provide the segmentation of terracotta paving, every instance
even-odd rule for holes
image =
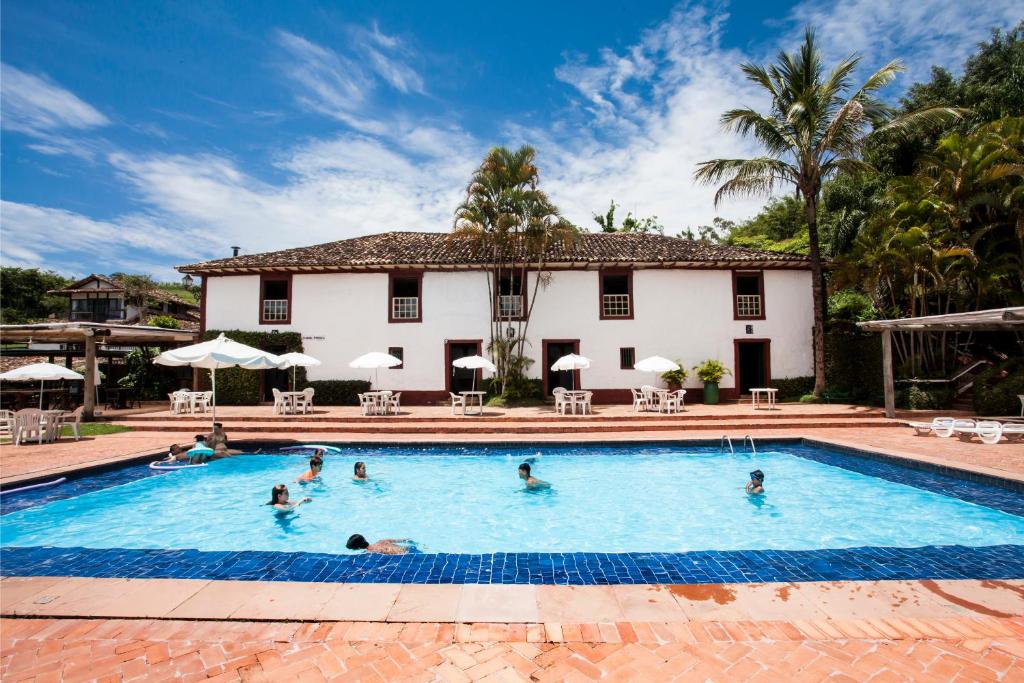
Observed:
[[[828,628],[782,622],[686,623],[405,623],[317,622],[313,623],[0,619],[0,675],[6,681],[118,681],[122,680],[241,681],[671,681],[1020,681],[1024,675],[1024,624],[1021,620],[963,619],[931,622],[895,619],[839,624]]]

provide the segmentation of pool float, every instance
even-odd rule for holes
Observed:
[[[0,495],[19,492],[47,487],[62,483],[66,481],[66,477],[62,477],[55,480],[48,482],[39,483],[22,487],[0,491]]]
[[[339,454],[343,452],[339,447],[317,444],[307,444],[305,445],[284,447],[280,450],[286,451],[293,450],[314,450],[319,449],[324,451],[327,453],[332,453]]]
[[[149,468],[153,470],[164,471],[170,471],[200,467],[206,467],[207,463],[201,463],[193,464],[187,463],[177,464],[164,461],[154,461],[149,464]]]

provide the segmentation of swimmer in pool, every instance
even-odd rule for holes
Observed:
[[[528,462],[524,462],[519,466],[518,471],[519,477],[525,481],[527,489],[543,489],[550,488],[551,485],[547,482],[537,479],[531,475],[531,466]]]
[[[199,434],[194,436],[195,443],[187,452],[189,464],[202,464],[207,462],[212,455],[211,449],[206,443],[204,435]]]
[[[294,503],[289,502],[289,492],[286,484],[280,484],[273,487],[271,499],[266,505],[272,505],[276,510],[283,511],[293,511],[303,504],[311,501],[311,497],[306,497]]]
[[[764,482],[764,473],[759,469],[750,473],[750,481],[746,484],[745,491],[749,494],[760,494],[764,493],[763,480]]]
[[[353,480],[358,481],[365,481],[369,479],[366,470],[366,464],[362,461],[357,461],[354,465],[354,473]]]
[[[351,550],[365,550],[366,552],[373,553],[394,555],[405,554],[409,552],[409,544],[414,543],[409,539],[382,539],[371,545],[361,534],[353,534],[346,543],[346,547]]]
[[[164,462],[172,463],[178,461],[188,461],[190,457],[187,452],[188,447],[177,444],[172,444],[169,448],[168,454]]]
[[[298,483],[306,483],[318,478],[322,470],[323,464],[323,458],[318,454],[311,457],[309,461],[309,465],[310,469],[295,480]]]

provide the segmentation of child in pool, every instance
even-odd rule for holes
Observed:
[[[272,491],[271,500],[265,505],[270,505],[279,511],[285,511],[289,512],[293,511],[303,504],[311,501],[311,497],[306,497],[297,502],[293,503],[289,502],[289,492],[286,484],[280,484],[273,487]]]
[[[382,539],[371,545],[361,534],[353,534],[346,543],[346,547],[351,550],[365,550],[366,552],[373,553],[394,555],[405,554],[410,551],[409,545],[414,543],[411,539]]]
[[[750,473],[750,479],[745,488],[746,493],[751,494],[760,494],[764,493],[763,480],[764,482],[764,473],[759,469]]]
[[[190,457],[187,452],[188,447],[177,444],[172,444],[169,448],[168,454],[164,462],[172,463],[178,461],[188,461]]]
[[[357,461],[354,465],[354,472],[353,481],[365,481],[369,479],[366,469],[366,464],[362,461]]]
[[[306,483],[318,478],[322,470],[323,464],[323,458],[318,454],[311,457],[309,461],[309,465],[310,469],[295,480],[298,483]]]
[[[519,466],[518,471],[519,477],[525,481],[527,489],[545,489],[550,488],[551,485],[547,482],[536,478],[531,475],[531,466],[529,462],[524,462]]]

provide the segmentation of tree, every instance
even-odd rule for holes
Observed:
[[[125,291],[125,300],[126,304],[140,308],[144,307],[152,291],[158,287],[157,283],[148,275],[130,274],[118,272],[112,274],[109,278],[115,281],[123,287]]]
[[[615,212],[619,206],[611,199],[609,210],[604,214],[592,214],[594,220],[599,226],[602,232],[610,233],[619,232],[637,232],[642,233],[657,232],[663,235],[665,230],[658,220],[658,216],[651,216],[643,218],[634,217],[630,211],[620,226],[615,226]]]
[[[570,244],[577,231],[575,227],[561,217],[557,208],[539,187],[539,172],[535,163],[536,153],[532,147],[524,146],[514,151],[501,147],[492,148],[470,180],[465,200],[456,210],[454,232],[470,239],[476,252],[489,260],[489,268],[485,272],[491,315],[489,350],[497,369],[496,377],[504,396],[512,383],[523,381],[529,360],[525,355],[530,317],[539,291],[549,282],[550,276],[544,271],[546,254],[554,244]],[[504,283],[508,283],[509,295],[522,297],[520,315],[508,315],[502,308],[500,294]],[[502,334],[505,324],[513,334]],[[532,279],[532,293],[528,287]]]
[[[0,309],[0,321],[4,324],[20,324],[43,320],[52,315],[63,317],[68,314],[68,299],[64,296],[47,294],[49,290],[60,290],[71,284],[71,280],[51,271],[42,271],[36,268],[2,267],[0,271],[0,292],[2,292],[2,309]]]
[[[765,155],[749,159],[715,159],[699,164],[694,177],[701,183],[720,184],[715,195],[716,205],[729,196],[771,195],[782,185],[793,185],[802,201],[807,222],[814,312],[813,336],[815,381],[814,394],[820,396],[825,386],[824,327],[825,295],[817,214],[823,182],[841,171],[855,173],[872,170],[860,155],[870,130],[903,130],[922,121],[938,121],[957,113],[945,108],[923,110],[894,120],[893,111],[875,99],[875,94],[903,70],[897,61],[890,62],[853,90],[850,80],[861,59],[855,55],[840,62],[826,77],[812,29],[808,28],[798,54],[779,52],[777,64],[763,66],[747,63],[740,66],[747,78],[766,90],[771,100],[770,112],[763,114],[746,107],[725,112],[721,119],[725,129],[755,138],[765,150]]]

